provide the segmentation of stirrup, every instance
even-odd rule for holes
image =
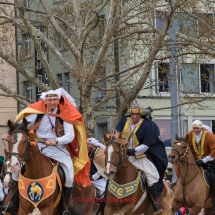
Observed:
[[[162,212],[162,208],[159,206],[157,202],[154,202],[152,208],[153,206],[154,213],[157,213]]]
[[[72,214],[68,211],[70,210],[64,210],[63,215],[70,215]]]

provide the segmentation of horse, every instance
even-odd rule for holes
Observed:
[[[12,172],[19,172],[25,161],[25,171],[24,176],[19,175],[19,209],[17,215],[22,215],[35,214],[39,213],[42,215],[55,215],[59,214],[61,194],[61,184],[57,182],[57,178],[51,178],[46,182],[40,181],[44,178],[49,178],[55,171],[55,176],[56,174],[55,169],[56,165],[47,157],[41,153],[37,144],[32,145],[32,143],[29,138],[28,123],[26,119],[24,118],[21,124],[13,124],[9,119],[7,124],[10,130],[9,132],[10,136],[9,141],[10,170]],[[89,186],[84,188],[75,184],[73,187],[69,200],[68,205],[68,210],[71,214],[75,215],[88,214],[96,214],[99,208],[99,204],[92,204],[92,199],[94,198],[95,190],[95,186]],[[40,195],[45,195],[45,189],[50,188],[51,190],[48,196],[44,199],[40,199],[36,194],[30,193],[32,186],[31,186],[34,181],[39,188],[44,192]],[[23,181],[23,177],[29,179],[28,187]],[[23,198],[22,190],[29,195],[24,197]],[[91,200],[86,203],[85,198]],[[34,201],[32,201],[31,197],[33,197]]]
[[[175,214],[182,206],[187,206],[185,207],[191,208],[190,215],[198,215],[202,208],[204,208],[204,215],[212,215],[212,197],[210,193],[210,190],[206,184],[204,180],[202,169],[196,165],[196,162],[194,156],[186,139],[180,137],[180,140],[177,136],[172,147],[172,150],[168,157],[169,157],[169,163],[176,164],[180,166],[180,177],[175,186],[173,192],[174,198],[172,204],[172,210]]]
[[[128,159],[126,152],[129,143],[128,139],[124,139],[119,135],[115,135],[111,138],[106,135],[105,134],[104,138],[106,146],[105,153],[105,163],[106,165],[105,170],[105,174],[110,181],[108,182],[114,181],[114,187],[112,184],[117,194],[117,198],[108,188],[106,191],[106,204],[104,212],[105,215],[113,214],[116,215],[122,215],[139,214],[150,215],[154,214],[151,198],[149,194],[146,189],[144,193],[142,191],[140,179],[134,187],[125,187],[130,183],[137,180],[139,176],[138,170],[136,168]],[[163,211],[158,214],[167,215],[171,214],[171,207],[170,202],[172,197],[171,191],[168,185],[164,182],[164,189],[161,196],[159,197],[159,201],[163,207]],[[119,196],[122,196],[122,191],[123,189],[127,191],[134,189],[134,192],[130,194],[125,197],[119,198]],[[119,187],[115,186],[118,183]],[[135,192],[135,187],[137,188]]]
[[[23,119],[22,123],[15,125],[9,120],[7,124],[10,130],[9,132],[10,136],[8,144],[9,144],[10,170],[12,173],[19,172],[25,161],[25,172],[24,176],[19,175],[19,204],[18,215],[26,215],[32,212],[37,206],[42,215],[45,214],[50,214],[57,215],[59,210],[61,193],[60,185],[57,181],[56,175],[58,175],[54,172],[53,163],[46,156],[40,153],[39,149],[37,145],[33,146],[30,141],[29,137],[29,133],[27,129],[28,123],[26,119]],[[48,196],[44,196],[43,201],[38,200],[31,201],[30,196],[26,195],[25,197],[23,193],[27,193],[30,188],[29,184],[51,176],[53,176],[47,181],[46,188],[41,182],[39,183],[44,193],[48,186],[50,187]],[[24,192],[21,194],[21,190]]]

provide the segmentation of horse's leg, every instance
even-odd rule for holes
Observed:
[[[114,205],[110,204],[106,204],[104,211],[104,215],[113,215],[115,211],[114,211],[113,207],[114,209]]]
[[[180,202],[179,203],[176,199],[173,199],[172,206],[172,212],[175,213],[184,205]]]
[[[123,206],[121,210],[118,212],[114,213],[114,215],[128,215],[132,214],[133,210],[135,206],[135,203],[127,203],[127,204]]]
[[[198,215],[200,212],[202,208],[198,206],[194,205],[194,207],[193,205],[190,211],[190,215]]]

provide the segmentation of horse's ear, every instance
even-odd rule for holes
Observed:
[[[8,126],[11,131],[12,129],[14,126],[14,125],[11,120],[8,120],[7,125]]]
[[[108,142],[110,140],[108,136],[105,134],[104,135],[104,143]]]
[[[185,137],[185,142],[188,143],[189,137],[188,133]]]
[[[28,120],[27,122],[26,118],[23,118],[22,125],[21,124],[22,128],[23,128],[27,130],[28,124]]]
[[[175,140],[179,141],[179,138],[177,134],[175,134]]]

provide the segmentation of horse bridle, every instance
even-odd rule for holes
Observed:
[[[172,151],[175,151],[178,155],[178,161],[175,162],[180,163],[183,161],[187,154],[189,149],[189,147],[186,143],[186,146],[181,147],[186,149],[184,151],[183,153],[182,151],[181,155],[178,150],[173,148]],[[176,142],[175,144],[177,144]]]
[[[27,131],[21,130],[15,129],[17,130],[15,130],[10,133],[14,133],[12,141],[13,144],[17,143],[17,133],[23,133],[27,134],[28,138],[23,142],[27,144],[24,155],[22,155],[18,153],[14,152],[10,153],[8,151],[8,157],[9,159],[13,156],[17,157],[18,161],[19,161],[20,165],[23,165],[23,162],[29,159],[28,155],[30,151],[31,146],[29,138],[29,133]],[[23,159],[20,162],[19,157]]]
[[[124,149],[123,149],[122,145],[119,144],[119,143],[112,140],[108,142],[107,145],[113,145],[114,144],[118,146],[119,148],[119,160],[118,164],[115,163],[111,161],[107,161],[105,165],[107,165],[107,163],[109,163],[113,164],[116,168],[116,172],[119,170],[120,166],[124,164],[123,161],[123,156],[124,158],[123,153]]]

